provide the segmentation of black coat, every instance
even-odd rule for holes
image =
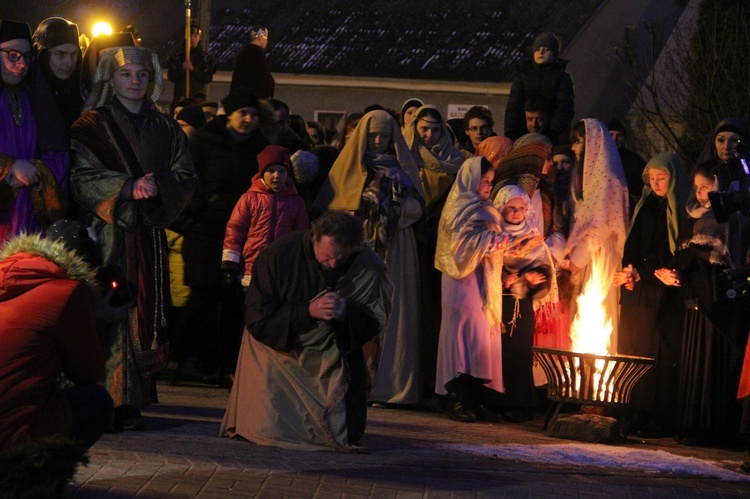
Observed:
[[[242,50],[237,58],[233,72],[230,87],[230,93],[234,92],[237,88],[244,87],[250,88],[258,99],[267,99],[273,97],[274,93],[275,82],[268,65],[263,49],[255,44],[248,44]]]
[[[518,74],[513,81],[508,102],[506,108],[504,126],[504,135],[514,140],[528,132],[526,126],[524,107],[526,101],[531,98],[542,100],[552,107],[549,128],[546,134],[554,143],[568,143],[568,136],[570,129],[570,124],[574,116],[574,90],[572,78],[565,70],[568,61],[560,60],[550,64],[539,65],[530,60],[521,63],[518,67]]]
[[[191,227],[185,236],[183,248],[183,255],[185,262],[185,282],[190,286],[220,285],[221,279],[220,267],[224,237],[227,223],[238,200],[250,187],[253,175],[259,171],[256,156],[269,144],[264,135],[257,129],[247,141],[235,141],[227,126],[227,116],[219,116],[194,135],[190,142],[190,150],[199,181],[199,186],[189,212],[192,219]]]
[[[190,58],[194,68],[190,73],[190,83],[189,92],[191,96],[197,92],[205,92],[206,85],[213,80],[213,76],[216,71],[216,63],[215,59],[199,47],[191,49]],[[172,55],[167,61],[168,72],[167,73],[168,80],[174,82],[174,98],[186,96],[185,87],[185,71],[182,66],[185,59],[185,51],[183,50]]]

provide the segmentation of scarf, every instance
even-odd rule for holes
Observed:
[[[500,216],[488,200],[482,198],[478,193],[481,181],[481,157],[471,157],[464,162],[450,191],[440,219],[435,260],[435,268],[454,279],[461,279],[473,272],[481,264],[484,274],[484,283],[481,291],[482,307],[490,325],[492,334],[499,334],[502,328],[502,280],[501,276],[503,257],[500,251],[489,252],[500,233]]]
[[[685,219],[685,212],[680,208],[686,205],[689,189],[689,185],[685,168],[678,155],[671,153],[662,153],[651,159],[644,168],[642,175],[644,187],[641,197],[636,205],[628,232],[628,237],[640,210],[653,190],[650,185],[649,176],[649,170],[659,170],[669,174],[668,190],[666,195],[667,207],[667,223],[670,251],[674,254],[678,244],[679,230]]]
[[[466,157],[453,144],[452,136],[445,122],[441,122],[441,134],[438,142],[429,149],[419,140],[416,128],[418,119],[414,119],[403,131],[404,138],[418,168],[420,177],[425,194],[425,205],[429,208],[445,194],[451,188],[457,172]],[[416,116],[424,109],[432,109],[439,113],[437,106],[425,105],[415,111]]]
[[[334,163],[314,202],[314,207],[323,210],[338,210],[355,211],[359,210],[368,174],[364,159],[367,148],[367,138],[371,130],[389,130],[391,134],[391,146],[388,153],[395,157],[400,167],[410,179],[421,203],[424,198],[424,191],[421,184],[419,170],[412,156],[396,121],[385,111],[376,110],[368,113],[362,118]]]
[[[579,244],[587,244],[586,238],[588,230],[600,227],[607,227],[616,236],[616,246],[619,256],[623,254],[628,225],[628,194],[622,163],[616,146],[605,126],[597,119],[585,119],[585,144],[584,165],[575,165],[576,170],[572,176],[571,189],[574,212],[566,247],[566,253],[570,252]],[[581,181],[581,192],[576,192],[577,176]]]
[[[364,163],[368,171],[368,180],[362,193],[361,203],[357,213],[364,217],[364,228],[366,241],[379,256],[386,260],[392,238],[397,228],[403,199],[408,195],[415,196],[414,186],[410,178],[400,166],[396,157],[388,154],[376,154],[365,150]]]

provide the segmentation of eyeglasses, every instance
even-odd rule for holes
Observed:
[[[491,127],[485,126],[471,126],[473,127],[468,127],[467,130],[473,133],[482,132],[489,132],[490,128]]]
[[[6,49],[0,49],[0,52],[7,54],[8,60],[12,63],[16,63],[22,58],[28,63],[32,62],[34,58],[34,53],[31,51],[23,53],[16,50]]]

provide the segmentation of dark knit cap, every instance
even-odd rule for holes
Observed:
[[[534,52],[540,47],[545,47],[554,53],[556,58],[559,57],[560,50],[561,46],[559,38],[555,34],[551,32],[546,32],[539,35],[534,41],[532,47],[532,52]]]
[[[742,135],[742,132],[738,127],[731,123],[725,123],[717,128],[714,134],[714,136],[715,136],[722,132],[730,132]]]
[[[196,129],[203,128],[206,124],[206,118],[202,108],[200,105],[191,105],[184,107],[180,110],[175,119],[178,121],[183,121]]]
[[[67,44],[79,45],[79,33],[77,25],[59,17],[52,17],[41,22],[33,35],[35,48],[39,50],[51,49],[60,45]]]
[[[291,172],[291,162],[288,149],[277,145],[269,145],[257,155],[258,169],[261,175],[262,175],[267,168],[273,165],[281,165],[287,168],[287,172]]]
[[[562,154],[568,156],[571,160],[575,160],[575,156],[572,150],[568,144],[563,144],[552,147],[551,156]]]
[[[257,109],[259,106],[259,100],[249,88],[245,87],[242,87],[237,89],[225,97],[222,102],[226,115],[228,116],[238,109],[246,107],[252,107]]]
[[[24,39],[31,43],[31,31],[29,25],[25,23],[9,20],[0,20],[0,44],[11,40],[20,39]]]
[[[68,250],[73,251],[86,262],[93,266],[97,266],[100,264],[101,256],[98,248],[95,242],[90,236],[85,225],[78,221],[69,219],[61,219],[52,224],[46,231],[46,239],[64,244]]]

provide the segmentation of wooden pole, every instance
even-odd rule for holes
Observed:
[[[185,28],[186,60],[190,60],[191,42],[191,0],[185,0]],[[186,69],[185,74],[185,97],[190,97],[190,71]]]

